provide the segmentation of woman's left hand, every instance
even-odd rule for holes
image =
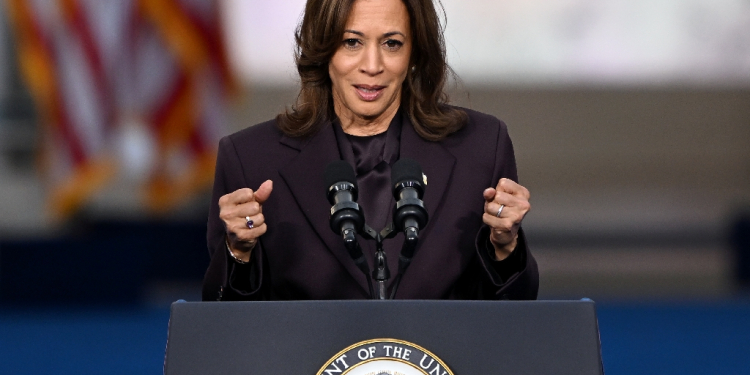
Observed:
[[[501,178],[496,188],[488,188],[482,193],[485,200],[483,222],[491,228],[490,235],[490,240],[495,249],[496,260],[502,260],[508,257],[516,247],[518,236],[518,230],[524,217],[531,207],[529,202],[530,194],[526,188],[507,178]]]

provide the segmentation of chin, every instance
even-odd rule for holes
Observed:
[[[374,106],[363,106],[358,111],[362,116],[369,117],[377,116],[385,112],[386,107]]]
[[[360,116],[367,119],[375,119],[380,116],[389,111],[392,107],[397,109],[397,105],[393,107],[392,103],[387,102],[384,100],[381,102],[367,102],[363,103],[355,109],[355,113]]]
[[[376,118],[385,112],[386,107],[379,105],[371,105],[374,103],[363,103],[363,105],[356,106],[355,108],[352,108],[352,112],[359,117],[370,119]]]

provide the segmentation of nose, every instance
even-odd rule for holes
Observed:
[[[362,59],[360,65],[360,72],[373,76],[383,72],[384,69],[382,52],[377,43],[370,43],[364,50],[362,55]]]

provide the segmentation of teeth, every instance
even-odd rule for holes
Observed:
[[[375,89],[371,89],[360,87],[360,91],[361,90],[365,92],[370,93],[376,92],[379,90]]]

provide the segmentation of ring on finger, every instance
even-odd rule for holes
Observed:
[[[496,218],[497,217],[499,218],[505,206],[503,205],[505,204],[501,204],[496,214]]]
[[[253,220],[250,219],[250,216],[246,216],[245,218],[246,222],[246,225],[248,229],[252,229],[254,228],[254,224]]]

